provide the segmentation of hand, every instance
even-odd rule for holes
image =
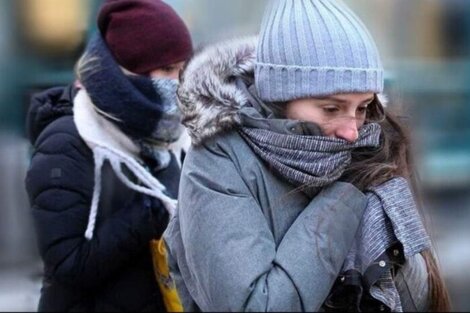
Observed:
[[[149,211],[150,216],[150,220],[153,230],[152,239],[160,239],[168,224],[169,220],[169,214],[167,210],[163,204],[160,200],[150,196],[144,195],[144,205]]]
[[[142,241],[146,242],[152,239],[160,239],[169,222],[169,214],[161,201],[153,197],[140,193],[136,193],[133,200],[126,209],[124,218],[128,220],[132,228]]]

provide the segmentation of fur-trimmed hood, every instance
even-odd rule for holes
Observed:
[[[221,132],[232,128],[240,123],[238,111],[248,100],[246,96],[236,85],[235,77],[253,76],[256,53],[257,37],[248,37],[240,39],[227,41],[204,49],[191,59],[182,75],[178,91],[179,105],[183,115],[183,123],[188,129],[193,144],[197,144]]]
[[[257,36],[253,36],[226,41],[203,49],[189,61],[181,77],[178,92],[178,103],[183,115],[182,122],[187,128],[193,144],[197,145],[223,131],[229,130],[242,123],[239,114],[240,108],[249,101],[248,94],[237,85],[237,78],[246,78],[253,77],[256,58]],[[385,107],[387,100],[385,95],[379,93],[378,98]]]

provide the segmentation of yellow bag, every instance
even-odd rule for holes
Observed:
[[[181,301],[177,292],[176,286],[174,282],[170,276],[168,263],[167,258],[167,253],[165,244],[162,238],[161,240],[151,240],[150,245],[152,255],[154,270],[156,277],[162,296],[165,306],[168,312],[183,312],[183,307]]]

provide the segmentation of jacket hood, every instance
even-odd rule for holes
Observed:
[[[242,90],[237,86],[236,81],[238,77],[246,77],[253,76],[256,52],[257,37],[248,37],[224,42],[205,48],[198,53],[190,60],[182,74],[178,91],[179,104],[183,117],[182,122],[187,128],[193,144],[198,144],[223,131],[231,129],[241,123],[237,111],[249,100]]]
[[[29,108],[26,119],[26,130],[28,138],[33,145],[40,134],[47,126],[55,120],[63,116],[69,115],[73,115],[73,98],[76,91],[72,85],[67,87],[54,87],[33,95],[31,99],[30,107]]]

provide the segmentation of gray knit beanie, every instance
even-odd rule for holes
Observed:
[[[342,93],[367,92],[379,93],[383,91],[383,70],[377,48],[370,34],[362,22],[344,3],[334,0],[272,0],[263,19],[257,51],[257,58],[255,68],[255,82],[260,98],[266,101],[287,101],[301,98],[316,97]]]

